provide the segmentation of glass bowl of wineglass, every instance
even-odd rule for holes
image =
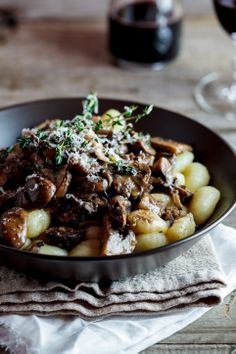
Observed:
[[[232,73],[231,78],[227,79],[224,74],[215,72],[207,75],[199,81],[195,89],[194,95],[197,102],[201,108],[207,112],[218,114],[225,117],[230,120],[236,120],[236,54],[232,61]],[[220,23],[224,29],[229,34],[236,50],[236,0],[213,0],[215,12]]]
[[[130,69],[151,68],[157,70],[162,69],[164,65],[173,60],[177,55],[179,51],[181,34],[182,20],[182,8],[179,0],[111,0],[108,22],[109,44],[109,49],[116,64],[121,67]]]

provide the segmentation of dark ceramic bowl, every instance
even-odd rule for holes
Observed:
[[[150,116],[145,118],[136,125],[136,129],[148,133],[154,136],[161,136],[165,138],[171,138],[192,145],[197,159],[208,167],[212,176],[211,183],[221,191],[222,197],[214,213],[204,226],[199,229],[194,235],[169,245],[141,253],[122,256],[118,256],[94,258],[65,257],[41,255],[25,252],[0,244],[0,258],[2,263],[25,272],[30,272],[37,276],[48,276],[53,278],[82,280],[86,281],[117,280],[132,275],[149,271],[174,259],[187,250],[209,231],[218,224],[232,211],[236,201],[236,155],[226,142],[215,133],[197,122],[176,113],[154,107],[154,109]],[[12,144],[20,134],[22,128],[34,126],[47,119],[59,118],[69,119],[81,112],[81,98],[67,98],[65,99],[54,99],[28,103],[6,108],[0,110],[0,146],[4,147]],[[110,108],[121,110],[126,105],[135,103],[109,99],[100,99],[100,113]]]

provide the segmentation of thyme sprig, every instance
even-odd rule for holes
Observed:
[[[23,149],[29,148],[28,147],[30,144],[31,143],[33,142],[33,137],[29,135],[24,135],[18,138],[17,139],[17,143],[19,143],[19,146]]]
[[[106,113],[106,115],[109,119],[107,121],[113,128],[118,125],[121,126],[125,125],[124,124],[124,119],[127,123],[129,121],[133,121],[136,123],[144,117],[148,115],[152,112],[153,108],[153,105],[146,106],[141,113],[134,115],[133,114],[138,108],[138,106],[132,105],[130,106],[125,106],[123,112],[115,116],[112,115],[108,113]]]
[[[127,117],[126,120],[127,121],[134,121],[136,123],[144,117],[148,115],[152,112],[153,108],[153,105],[151,105],[144,107],[144,108],[141,113],[138,114],[133,116],[132,115]],[[135,110],[137,109],[135,106]],[[128,108],[127,106],[126,108]]]
[[[93,92],[91,92],[82,103],[83,105],[83,115],[86,116],[92,116],[92,114],[97,114],[98,112],[98,102],[97,93]]]
[[[137,174],[137,170],[133,166],[129,165],[126,163],[122,161],[117,161],[113,166],[113,170],[118,173],[122,175],[135,175]]]
[[[68,148],[70,148],[72,141],[72,136],[73,132],[72,129],[68,129],[66,132],[65,138],[60,142],[57,144],[56,148],[55,159],[56,165],[61,165],[63,161],[65,154],[65,153]]]
[[[102,124],[104,123],[102,119],[100,119],[96,122],[95,126],[95,130],[96,132],[102,129],[103,129],[104,125]]]

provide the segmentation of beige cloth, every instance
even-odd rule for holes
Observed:
[[[120,281],[116,281],[104,284],[86,283],[67,284],[51,281],[43,282],[0,266],[0,314],[33,314],[45,316],[62,314],[67,315],[77,315],[86,319],[99,319],[113,315],[158,314],[193,306],[212,306],[221,302],[220,289],[226,285],[225,277],[217,260],[210,236],[206,236],[182,255],[168,264],[146,274],[139,275]]]

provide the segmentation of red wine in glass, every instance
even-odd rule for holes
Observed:
[[[224,29],[231,35],[236,32],[236,0],[214,0],[214,3],[215,11],[218,17],[219,21]]]
[[[178,53],[180,44],[182,13],[179,7],[171,8],[167,12],[163,13],[158,5],[158,1],[150,0],[141,0],[137,1],[133,1],[117,3],[111,10],[109,17],[109,47],[111,52],[115,58],[130,62],[151,65],[157,63],[165,63],[175,58]]]

